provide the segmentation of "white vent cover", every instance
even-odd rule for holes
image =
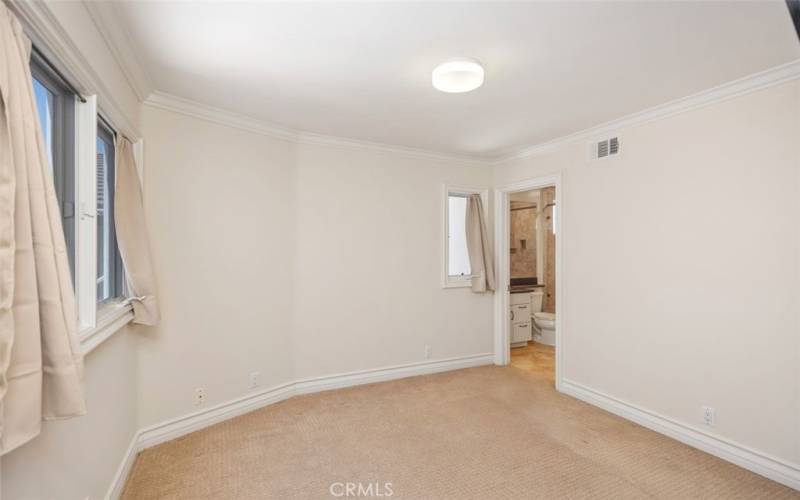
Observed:
[[[589,159],[600,159],[619,154],[620,146],[618,137],[614,137],[606,139],[600,141],[591,143],[589,146]]]

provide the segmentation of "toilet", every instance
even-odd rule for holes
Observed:
[[[530,323],[523,325],[530,329],[524,342],[515,342],[512,336],[512,347],[517,347],[527,345],[527,340],[532,338],[535,342],[553,346],[555,345],[555,314],[542,311],[544,295],[544,288],[540,286],[534,286],[530,294]]]
[[[546,312],[533,312],[532,317],[534,340],[537,342],[551,346],[555,345],[555,314]]]
[[[532,326],[533,340],[540,343],[548,345],[555,345],[555,314],[542,311],[544,293],[543,288],[537,288],[531,294],[531,322]]]

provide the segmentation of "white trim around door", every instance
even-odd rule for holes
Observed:
[[[494,361],[496,365],[507,365],[510,361],[509,324],[509,294],[510,272],[509,265],[510,211],[509,194],[552,186],[556,189],[556,276],[556,324],[555,347],[556,351],[555,374],[556,390],[561,390],[563,374],[564,344],[563,340],[564,328],[564,258],[563,245],[565,212],[562,181],[562,175],[558,173],[534,178],[497,188],[494,193],[495,205],[494,211],[497,290],[495,294]]]

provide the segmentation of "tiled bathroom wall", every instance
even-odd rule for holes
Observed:
[[[536,246],[536,204],[531,202],[511,201],[510,228],[510,274],[512,278],[537,277],[536,265],[537,261]]]

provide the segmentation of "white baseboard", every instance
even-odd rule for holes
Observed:
[[[289,383],[254,393],[164,422],[140,430],[137,446],[137,452],[177,438],[215,424],[289,398],[294,395],[294,383]]]
[[[388,367],[313,378],[292,382],[248,395],[140,430],[134,437],[119,467],[107,494],[107,499],[116,500],[121,494],[138,452],[232,418],[298,395],[354,386],[489,364],[495,361],[492,353],[481,354]]]
[[[130,443],[116,472],[106,495],[105,499],[118,499],[121,495],[126,481],[134,464],[136,456],[138,452],[137,445],[139,434],[138,431],[132,438]]]
[[[731,441],[639,407],[569,380],[563,380],[559,388],[562,392],[672,438],[792,488],[800,491],[800,466],[793,464]]]
[[[353,372],[343,374],[306,379],[295,382],[295,394],[304,394],[396,379],[490,364],[494,363],[494,357],[492,353],[482,354],[428,361],[376,369]]]

